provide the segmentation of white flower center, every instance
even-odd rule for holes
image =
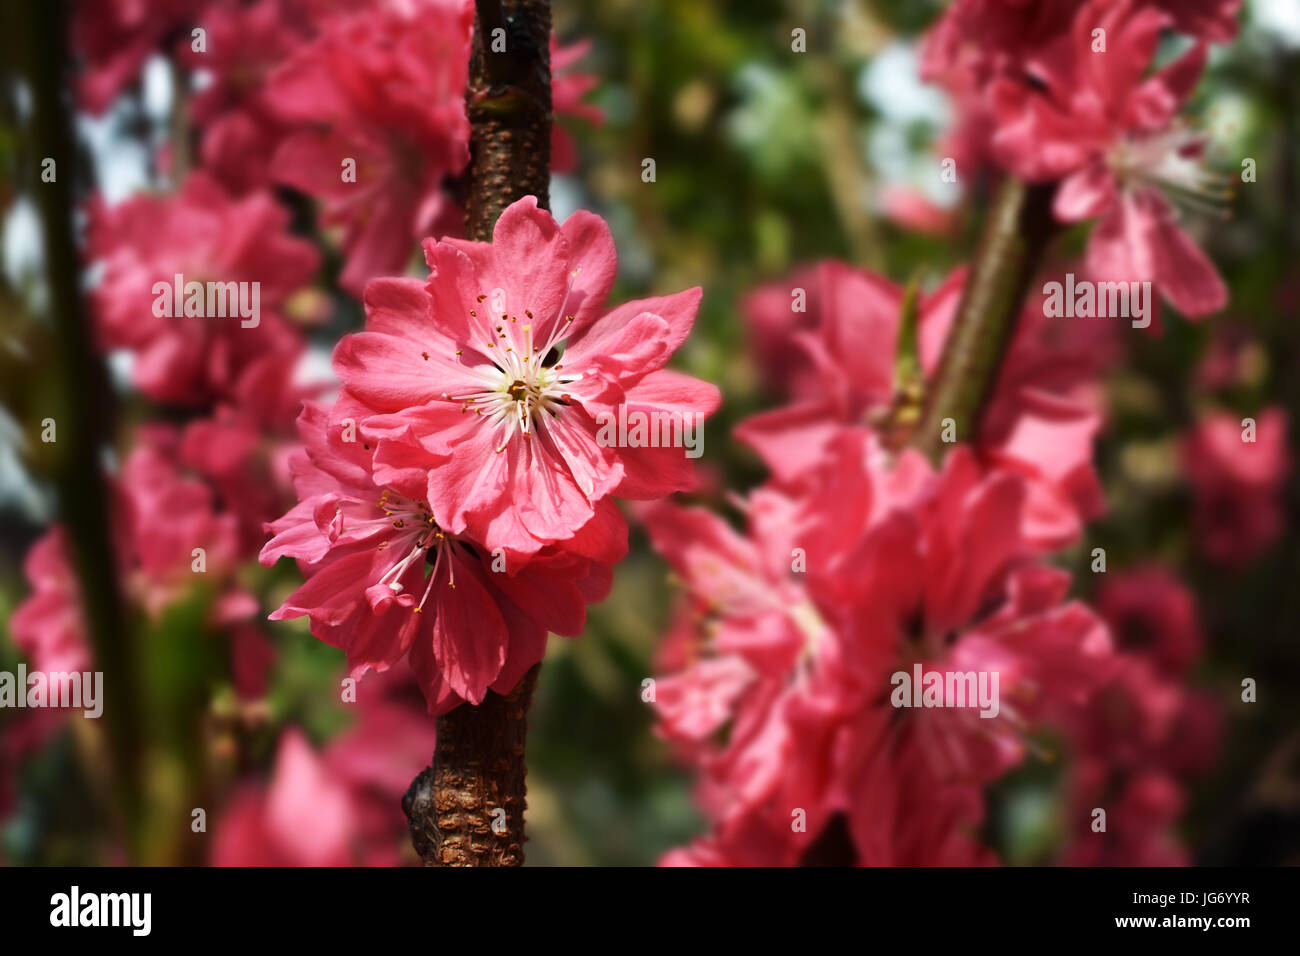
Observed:
[[[445,559],[448,563],[449,587],[455,589],[454,566],[449,552],[454,539],[442,531],[426,503],[407,498],[385,488],[377,504],[384,516],[373,521],[391,525],[398,533],[382,541],[377,547],[382,551],[396,542],[399,551],[406,549],[406,554],[385,573],[377,583],[386,586],[396,594],[405,589],[400,579],[414,562],[421,560],[428,562],[428,552],[434,551],[432,566],[426,573],[428,580],[423,596],[413,612],[421,612],[428,598],[441,563]]]
[[[530,439],[535,428],[544,427],[549,418],[558,418],[570,401],[569,386],[583,378],[581,373],[565,372],[562,364],[546,364],[553,349],[557,349],[568,336],[575,317],[564,314],[573,280],[581,270],[574,269],[569,278],[569,285],[547,341],[539,346],[533,336],[533,312],[524,309],[526,320],[520,327],[519,317],[502,314],[499,321],[487,331],[484,351],[491,356],[493,364],[468,369],[468,374],[480,385],[456,395],[444,393],[442,398],[462,404],[462,413],[471,411],[487,420],[499,435],[497,453],[503,452],[516,433]],[[471,310],[470,317],[481,324],[477,310]],[[486,294],[478,297],[480,307]]]
[[[1110,152],[1107,161],[1122,188],[1151,187],[1159,189],[1172,201],[1182,207],[1218,218],[1226,218],[1229,214],[1225,206],[1234,196],[1227,179],[1206,169],[1199,153],[1204,137],[1182,124],[1157,134],[1121,140]]]

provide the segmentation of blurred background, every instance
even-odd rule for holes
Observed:
[[[766,477],[756,456],[728,436],[735,422],[785,401],[749,331],[755,293],[810,263],[837,259],[902,282],[917,274],[930,284],[971,255],[990,188],[980,176],[945,184],[934,170],[959,117],[943,90],[920,81],[918,41],[945,5],[924,0],[837,2],[557,0],[554,33],[563,44],[590,43],[571,71],[591,78],[582,110],[560,118],[573,150],[571,168],[555,174],[550,198],[558,220],[583,207],[607,218],[621,254],[613,302],[703,285],[700,319],[674,365],[721,386],[725,404],[708,426],[697,501],[722,509],[726,490],[746,491]],[[1266,515],[1243,517],[1240,499],[1206,503],[1193,485],[1181,454],[1189,437],[1214,411],[1244,416],[1275,405],[1288,415],[1291,448],[1300,438],[1300,9],[1292,0],[1248,0],[1237,40],[1216,47],[1189,107],[1230,176],[1243,156],[1257,159],[1258,182],[1237,192],[1229,217],[1197,235],[1231,290],[1229,309],[1198,325],[1164,311],[1160,337],[1123,336],[1104,379],[1107,420],[1097,453],[1108,509],[1076,547],[1057,556],[1083,598],[1095,598],[1090,549],[1104,546],[1113,572],[1160,562],[1190,590],[1203,646],[1185,684],[1215,702],[1208,764],[1187,776],[1178,833],[1190,863],[1294,863],[1300,856],[1300,476],[1295,469],[1240,493],[1269,505]],[[140,856],[154,862],[211,862],[221,843],[229,861],[295,862],[289,848],[263,858],[278,785],[317,774],[353,780],[355,828],[371,843],[361,860],[411,863],[395,798],[428,758],[433,726],[412,688],[363,683],[360,693],[393,706],[370,725],[337,699],[343,654],[310,637],[302,620],[272,624],[263,618],[297,582],[288,561],[269,571],[248,560],[234,575],[262,609],[236,633],[213,622],[222,596],[200,589],[169,597],[158,614],[135,614],[143,790],[150,812]],[[580,639],[551,638],[529,724],[528,864],[645,865],[703,831],[688,773],[674,763],[640,694],[669,623],[675,590],[663,563],[634,524],[631,552]],[[14,671],[24,656],[7,623],[33,590],[23,560],[61,514],[52,478],[55,451],[39,440],[46,411],[68,387],[56,355],[65,344],[48,315],[51,290],[33,145],[33,91],[9,71],[0,126],[0,205],[3,209],[3,278],[0,284],[0,670]],[[125,860],[104,777],[105,728],[52,714],[0,709],[0,857],[8,864],[105,863]],[[95,191],[110,205],[146,191],[168,192],[180,89],[166,38],[155,37],[119,96],[101,112],[78,108],[72,128],[83,160],[72,188],[79,204]],[[1007,863],[1060,861],[1069,840],[1061,762],[1032,759],[991,793],[988,841]],[[338,255],[322,232],[324,263],[314,286],[285,309],[309,345],[301,376],[327,381],[332,344],[363,321],[358,302],[337,288]],[[130,357],[109,355],[117,468],[143,421],[186,421],[132,391]],[[1216,506],[1227,523],[1257,522],[1269,533],[1240,560],[1205,554],[1197,525]],[[372,768],[356,757],[400,736],[404,749]],[[280,193],[300,235],[313,234],[302,199]],[[236,661],[249,653],[262,662],[260,680],[243,681]],[[1261,680],[1257,703],[1240,702],[1242,678]],[[1060,254],[1082,249],[1084,231],[1065,235]],[[791,52],[793,29],[806,30],[807,53]],[[201,69],[183,78],[193,96],[204,88]],[[192,829],[194,807],[206,809],[206,832]],[[655,159],[655,182],[642,181],[642,159]]]

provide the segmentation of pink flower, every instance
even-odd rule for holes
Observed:
[[[1063,32],[1084,0],[954,0],[927,33],[922,48],[922,76],[927,79],[942,78],[963,63],[979,65],[979,81],[985,82],[994,71],[1014,72],[1017,66],[1026,61],[1032,66],[1036,61],[1036,54]]]
[[[587,94],[598,85],[598,77],[592,74],[575,72],[576,65],[590,50],[591,40],[582,40],[562,47],[553,35],[550,42],[550,62],[552,77],[552,106],[555,117],[577,118],[597,126],[604,122],[604,114],[600,109],[583,101]],[[577,152],[572,137],[560,123],[554,122],[552,128],[551,151],[551,167],[554,173],[573,172],[577,166]]]
[[[249,594],[227,604],[231,606],[231,615],[220,618],[218,623],[225,629],[229,647],[231,683],[236,694],[242,701],[259,701],[267,695],[270,676],[277,661],[276,649],[262,629],[243,617],[255,617],[258,609],[256,600]]]
[[[140,428],[134,448],[123,465],[118,483],[124,518],[124,531],[119,540],[128,590],[154,616],[194,586],[196,574],[202,573],[218,580],[234,570],[238,549],[235,517],[217,510],[212,491],[202,482],[182,473],[176,460],[180,436],[166,425]],[[202,572],[196,572],[196,548],[202,549]]]
[[[1177,781],[1158,770],[1138,770],[1129,778],[1113,781],[1106,775],[1103,761],[1085,759],[1075,775],[1070,802],[1069,819],[1075,822],[1073,838],[1061,862],[1068,866],[1185,866],[1189,861],[1187,851],[1179,844],[1174,828],[1186,801]],[[1094,808],[1106,810],[1106,830],[1099,832],[1093,830]]]
[[[1069,769],[1073,838],[1062,853],[1067,865],[1182,865],[1187,860],[1173,827],[1182,807],[1182,780],[1209,769],[1220,747],[1221,708],[1214,693],[1193,692],[1178,682],[1194,635],[1189,636],[1183,594],[1163,569],[1153,567],[1139,572],[1151,585],[1157,597],[1140,611],[1141,577],[1103,588],[1103,605],[1116,625],[1116,638],[1129,646],[1115,657],[1113,671],[1085,708],[1070,715],[1069,735],[1075,756]],[[1091,825],[1097,806],[1107,810],[1107,831],[1093,832]]]
[[[779,395],[801,398],[820,395],[822,391],[817,370],[805,349],[797,347],[798,333],[815,330],[821,323],[823,314],[819,298],[823,287],[818,277],[824,274],[821,264],[799,268],[787,278],[764,283],[747,294],[740,304],[751,349],[766,387]]]
[[[944,153],[958,158],[968,178],[978,173],[990,148],[1001,166],[1030,181],[1064,179],[1054,205],[1058,220],[1098,219],[1088,250],[1088,270],[1101,280],[1150,280],[1183,314],[1196,318],[1223,307],[1227,293],[1211,263],[1179,226],[1166,196],[1200,211],[1228,197],[1221,181],[1200,168],[1203,139],[1179,125],[1175,118],[1204,65],[1205,43],[1232,37],[1240,0],[1169,0],[1159,3],[1128,0],[961,0],[951,5],[925,39],[922,75],[945,85],[959,104],[960,123]],[[1201,41],[1173,64],[1144,79],[1161,31],[1171,27],[1186,31]]]
[[[1070,578],[1062,572],[1030,561],[1033,550],[1022,537],[1015,512],[1025,505],[1024,480],[1006,471],[982,471],[964,448],[949,453],[937,481],[916,507],[896,514],[862,545],[848,565],[856,570],[854,621],[871,619],[890,649],[884,660],[892,672],[921,661],[924,670],[997,673],[1001,682],[998,715],[987,718],[970,709],[921,710],[910,715],[917,723],[918,743],[934,747],[931,765],[946,766],[955,779],[988,781],[1021,760],[1026,752],[1023,727],[1060,721],[1083,705],[1110,672],[1110,640],[1102,623],[1086,606],[1065,600]]]
[[[269,787],[248,784],[240,790],[215,826],[212,864],[218,866],[343,866],[352,863],[357,834],[356,812],[349,789],[330,772],[300,730],[291,728],[282,735],[277,752],[274,771]]]
[[[1101,512],[1103,506],[1091,459],[1091,443],[1102,422],[1086,383],[1094,368],[1094,357],[1070,340],[1058,344],[1040,309],[1027,307],[978,435],[972,445],[987,464],[1016,471],[1028,480],[1029,503],[1022,515],[1029,539],[1045,547],[1060,546],[1078,537],[1083,520]],[[815,303],[819,327],[813,332],[796,332],[793,342],[806,353],[817,374],[804,378],[806,393],[794,405],[755,415],[736,428],[737,437],[754,448],[779,480],[791,480],[806,469],[820,467],[825,444],[846,427],[877,426],[889,417],[897,402],[910,400],[896,374],[903,289],[875,275],[830,261],[818,267],[809,301]],[[927,379],[937,370],[966,275],[960,269],[919,300],[918,343],[920,371]]]
[[[100,114],[107,110],[118,93],[134,79],[149,56],[159,48],[169,33],[187,24],[200,9],[204,0],[76,0],[71,26],[72,44],[82,64],[77,86],[78,102],[93,114]]]
[[[10,623],[10,631],[17,646],[25,655],[32,669],[47,672],[69,672],[86,670],[89,663],[86,629],[81,606],[79,584],[73,571],[63,529],[57,527],[50,530],[31,547],[24,561],[24,572],[31,590],[29,597],[14,610]]]
[[[1017,77],[999,77],[989,89],[998,125],[992,144],[1001,163],[1017,175],[1030,180],[1062,179],[1054,204],[1055,216],[1064,223],[1098,218],[1087,252],[1088,271],[1104,281],[1151,280],[1168,301],[1189,317],[1198,318],[1224,307],[1228,294],[1212,263],[1179,226],[1166,193],[1199,209],[1227,197],[1219,183],[1198,164],[1204,141],[1175,120],[1203,68],[1207,49],[1201,43],[1145,80],[1161,30],[1171,23],[1169,15],[1134,0],[1094,0],[1077,11],[1070,32],[1053,41],[1040,62],[1029,64],[1036,85]],[[1105,30],[1105,51],[1094,51],[1094,30]]]
[[[1163,677],[1149,658],[1136,654],[1125,653],[1117,655],[1113,672],[1096,694],[1090,708],[1080,713],[1072,735],[1083,752],[1104,757],[1110,767],[1120,769],[1133,767],[1146,763],[1159,763],[1159,756],[1177,731],[1176,723],[1183,705],[1184,693],[1180,685]]]
[[[362,433],[375,442],[374,475],[381,486],[409,479],[407,493],[427,502],[445,531],[523,554],[570,539],[608,508],[607,497],[654,498],[693,485],[692,459],[671,434],[685,440],[718,405],[716,387],[663,367],[690,331],[701,293],[698,288],[674,295],[630,302],[601,314],[617,268],[614,246],[604,221],[579,211],[561,227],[528,196],[501,214],[491,244],[458,240],[425,243],[431,276],[426,288],[412,280],[380,279],[367,288],[367,331],[345,337],[335,350],[334,364],[347,392],[366,407]],[[619,423],[640,420],[670,433],[667,441],[621,432]]]
[[[433,713],[443,713],[465,700],[479,703],[489,687],[507,692],[543,654],[548,631],[575,636],[583,628],[586,601],[601,599],[610,587],[610,566],[626,549],[626,531],[617,509],[607,502],[562,552],[548,547],[522,561],[514,553],[490,549],[476,540],[448,530],[422,495],[424,478],[393,474],[391,483],[378,482],[369,442],[348,439],[363,410],[343,397],[329,419],[324,407],[308,402],[299,423],[305,450],[294,460],[293,472],[301,503],[269,527],[276,535],[262,550],[261,561],[269,565],[285,554],[299,559],[309,578],[271,617],[276,620],[308,615],[313,635],[345,651],[354,678],[371,669],[383,671],[407,656]]]
[[[198,583],[210,583],[217,595],[209,619],[214,628],[239,627],[256,613],[256,601],[232,580],[238,552],[236,518],[219,510],[209,487],[181,471],[176,458],[179,434],[165,425],[140,428],[132,450],[113,484],[112,532],[121,587],[128,600],[155,619],[169,606],[191,594]],[[32,593],[14,612],[11,631],[35,670],[86,670],[90,661],[90,646],[78,578],[73,569],[66,529],[56,525],[30,549],[25,568]],[[254,659],[240,665],[240,686],[254,689],[269,663],[265,650],[251,645],[252,634],[237,637],[237,649],[255,650]]]
[[[1105,575],[1098,591],[1095,603],[1099,613],[1108,623],[1120,648],[1148,656],[1167,676],[1176,677],[1183,673],[1203,652],[1204,638],[1199,624],[1193,594],[1166,568],[1155,563]]]
[[[693,624],[684,623],[674,657],[662,662],[680,670],[657,679],[656,706],[661,718],[659,730],[701,773],[699,800],[715,825],[707,842],[672,862],[794,865],[844,803],[835,773],[836,756],[860,691],[855,683],[861,667],[846,659],[846,634],[854,608],[843,599],[844,561],[849,557],[872,510],[872,494],[864,471],[845,465],[862,454],[862,445],[844,438],[822,484],[808,487],[796,498],[773,489],[758,489],[745,504],[749,532],[742,535],[708,512],[658,502],[644,510],[648,532],[684,584]],[[794,572],[796,546],[806,548],[806,571]],[[805,829],[791,829],[793,806],[805,813]]]
[[[326,19],[319,37],[280,67],[271,77],[265,97],[292,130],[276,152],[272,164],[278,180],[320,200],[324,224],[341,227],[346,260],[339,284],[357,296],[372,277],[403,272],[411,260],[415,240],[454,228],[459,217],[442,181],[461,172],[468,159],[469,126],[463,103],[473,6],[461,0],[422,0]],[[349,161],[355,176],[344,175]]]
[[[426,717],[422,695],[411,671],[394,669],[369,681],[359,690],[357,719],[349,729],[331,741],[324,755],[333,772],[357,792],[372,794],[389,800],[388,810],[400,814],[400,799],[416,775],[429,764],[436,742],[436,724]]]
[[[954,0],[926,34],[923,46],[922,76],[931,80],[949,77],[954,70],[970,69],[976,85],[987,82],[994,73],[1010,76],[1034,75],[1059,52],[1059,44],[1070,31],[1081,8],[1089,7],[1090,16],[1131,5],[1127,0],[1041,0]],[[1200,40],[1215,42],[1230,40],[1235,34],[1242,0],[1145,0],[1144,5],[1169,15],[1169,25]]]
[[[298,351],[300,339],[276,312],[291,294],[309,282],[317,266],[317,254],[310,243],[287,235],[288,213],[265,192],[232,201],[205,173],[189,175],[179,192],[168,197],[140,196],[113,207],[92,206],[89,246],[91,258],[102,263],[104,274],[92,292],[101,345],[106,348],[124,348],[134,353],[133,380],[140,390],[156,401],[192,406],[207,404],[231,394],[245,368],[271,352]],[[186,283],[203,283],[203,315],[185,314]],[[226,317],[207,315],[208,283],[222,283]],[[239,313],[240,290],[228,283],[240,283],[250,307],[256,282],[259,314],[245,318]],[[182,276],[182,305],[178,314],[175,293],[176,275]]]
[[[365,865],[397,865],[413,859],[408,821],[402,810],[402,798],[414,778],[429,764],[436,744],[436,724],[427,717],[423,697],[410,670],[391,670],[359,690],[359,712],[353,726],[329,743],[322,756],[331,775],[345,784],[350,792]]]
[[[290,726],[281,736],[269,782],[245,781],[217,820],[212,863],[219,866],[300,866],[333,865],[394,866],[414,861],[407,822],[400,801],[412,779],[429,763],[436,743],[435,725],[424,712],[423,699],[410,673],[393,670],[360,688],[356,701],[345,708],[356,713],[350,727],[322,747],[313,747],[299,729]]]
[[[1284,409],[1270,406],[1255,417],[1253,441],[1243,440],[1248,427],[1239,416],[1224,411],[1207,415],[1193,430],[1184,443],[1182,456],[1193,491],[1197,548],[1213,561],[1238,568],[1250,562],[1276,540],[1283,526],[1282,489],[1290,467],[1286,433],[1289,424]]]
[[[206,7],[200,22],[206,33],[205,50],[195,51],[189,35],[178,42],[177,57],[190,68],[205,71],[211,79],[192,97],[189,107],[194,123],[202,130],[201,155],[205,169],[235,194],[270,186],[272,156],[285,131],[266,96],[265,83],[271,72],[308,40],[309,33],[291,7],[293,0],[264,0],[249,5],[236,0],[216,0]]]
[[[981,787],[1023,759],[1026,728],[1061,722],[1084,705],[1109,672],[1109,640],[1100,622],[1081,605],[1065,602],[1066,575],[1028,562],[1029,549],[1018,533],[1024,482],[1006,471],[983,475],[967,449],[954,450],[937,476],[915,452],[904,452],[892,469],[873,460],[868,434],[846,430],[835,439],[821,468],[780,489],[760,488],[748,501],[749,534],[741,535],[710,514],[659,503],[646,510],[647,530],[684,582],[697,625],[694,642],[684,621],[671,649],[679,671],[656,681],[661,731],[701,773],[700,801],[715,825],[707,839],[665,859],[665,863],[789,865],[827,859],[872,864],[988,863],[991,857],[971,836],[983,818]],[[926,669],[991,672],[1001,675],[1000,712],[989,719],[963,708],[898,712],[889,706],[892,673],[922,662]],[[790,826],[796,808],[804,828]]]
[[[236,383],[230,401],[219,404],[210,416],[190,422],[184,428],[178,454],[184,464],[206,478],[218,492],[227,509],[238,518],[240,554],[255,554],[265,542],[264,525],[292,506],[295,498],[289,462],[297,443],[296,420],[303,401],[323,390],[294,384],[294,374],[299,355],[275,352],[251,363]]]
[[[1220,745],[1221,708],[1214,693],[1191,690],[1180,681],[1181,677],[1161,670],[1159,662],[1140,649],[1117,652],[1108,676],[1087,707],[1070,715],[1069,732],[1073,747],[1086,757],[1091,756],[1103,761],[1109,772],[1120,777],[1142,768],[1157,768],[1181,778],[1203,772],[1213,763]]]

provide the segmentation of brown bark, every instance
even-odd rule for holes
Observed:
[[[466,98],[471,127],[471,158],[468,173],[470,186],[466,212],[466,231],[471,240],[491,241],[494,223],[507,206],[526,195],[536,196],[540,207],[549,208],[551,114],[552,109],[549,52],[550,18],[549,0],[479,0]],[[507,32],[505,52],[491,52],[493,30],[502,28]]]
[[[490,691],[479,706],[462,705],[439,719],[433,764],[414,780],[403,801],[415,848],[426,866],[519,866],[524,862],[525,760],[526,717],[541,664],[537,665],[505,696]],[[551,101],[549,42],[551,25],[549,0],[478,0],[466,100],[471,126],[471,158],[467,175],[466,232],[471,239],[490,242],[495,221],[510,203],[532,194],[541,208],[549,208]],[[492,52],[493,30],[505,29],[505,51]]]
[[[535,665],[507,696],[490,693],[479,706],[462,705],[439,719],[433,765],[414,780],[403,801],[416,851],[427,866],[520,866],[524,861],[525,759],[526,716],[541,665]]]

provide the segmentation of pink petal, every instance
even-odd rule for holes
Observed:
[[[1065,178],[1058,187],[1053,203],[1053,212],[1058,220],[1064,222],[1076,222],[1097,217],[1116,202],[1117,194],[1114,178],[1103,162],[1095,161]]]
[[[836,423],[837,416],[833,415],[824,403],[804,403],[757,414],[737,425],[733,433],[738,440],[754,449],[773,474],[780,479],[788,481],[820,461],[824,448],[841,426]]]
[[[394,412],[436,401],[443,404],[443,393],[454,394],[463,387],[480,387],[467,380],[464,367],[427,351],[419,342],[376,332],[362,332],[344,336],[335,348],[333,358],[334,369],[348,391],[376,411]]]
[[[623,333],[641,313],[659,317],[667,326],[666,331],[657,332],[662,349],[656,351],[661,357],[654,366],[643,371],[650,371],[663,365],[664,361],[679,348],[689,334],[702,296],[702,289],[696,287],[672,295],[636,300],[620,305],[570,339],[564,360],[567,365],[583,360],[589,361],[611,343],[623,341]],[[623,342],[621,348],[627,348],[629,343]],[[648,330],[650,326],[637,326]]]
[[[629,421],[635,420],[631,416],[669,415],[673,420],[681,422],[682,439],[692,428],[700,450],[707,451],[704,418],[716,410],[721,400],[720,390],[712,384],[669,369],[662,369],[648,375],[627,391],[625,401]],[[695,459],[687,456],[685,447],[622,447],[617,450],[624,474],[616,492],[620,497],[640,500],[657,498],[676,491],[688,490],[695,485]],[[648,421],[660,420],[652,417]]]
[[[506,660],[508,634],[502,614],[479,578],[479,572],[471,562],[455,559],[455,587],[450,586],[447,569],[439,568],[430,602],[434,615],[432,634],[432,651],[438,667],[452,691],[474,705],[481,702],[490,684],[495,680]]]
[[[571,334],[575,334],[598,317],[613,285],[617,271],[617,255],[612,236],[606,222],[600,217],[582,209],[570,215],[561,228],[569,246],[571,270],[577,270],[564,312],[575,317]]]
[[[1129,101],[1128,109],[1131,123],[1142,130],[1155,131],[1163,129],[1171,123],[1194,89],[1204,69],[1208,56],[1207,45],[1198,43],[1139,86]]]
[[[1189,319],[1199,318],[1221,310],[1228,302],[1228,291],[1214,265],[1205,254],[1176,223],[1169,207],[1162,201],[1150,203],[1149,223],[1155,258],[1155,280],[1165,298]]]

